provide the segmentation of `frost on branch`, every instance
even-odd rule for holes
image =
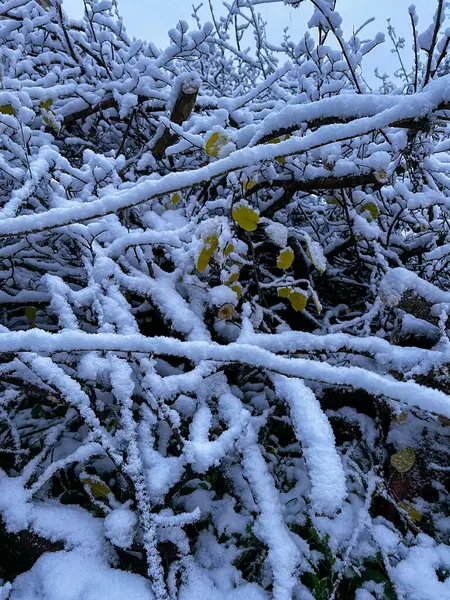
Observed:
[[[169,33],[166,49],[129,37],[113,0],[86,0],[83,21],[70,19],[59,0],[6,0],[0,8],[0,541],[8,562],[0,560],[0,598],[12,600],[184,600],[405,599],[436,600],[450,595],[449,452],[450,418],[448,320],[450,292],[448,113],[450,107],[449,42],[443,0],[437,0],[433,23],[423,25],[414,7],[408,9],[414,53],[411,65],[391,24],[387,31],[400,67],[391,78],[380,66],[375,78],[364,69],[364,57],[385,40],[381,33],[368,40],[363,26],[349,37],[334,1],[241,0],[205,17],[201,8],[194,8],[194,29],[181,20]],[[277,4],[278,11],[309,5],[307,31],[270,42],[258,5]],[[417,576],[420,562],[427,578]]]

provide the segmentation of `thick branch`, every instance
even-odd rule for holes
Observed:
[[[350,124],[330,125],[302,137],[295,137],[277,144],[260,144],[233,152],[228,156],[198,168],[182,172],[167,174],[159,180],[145,180],[136,184],[132,190],[124,189],[87,203],[79,203],[69,207],[53,208],[45,212],[18,216],[0,221],[0,237],[9,237],[42,231],[103,216],[150,201],[155,198],[191,187],[249,166],[281,157],[302,154],[314,149],[323,147],[331,143],[342,142],[391,126],[398,121],[398,116],[402,114],[411,119],[422,112],[424,103],[432,109],[433,100],[440,107],[439,97],[448,95],[446,84],[449,80],[444,76],[439,82],[437,91],[434,87],[435,81],[430,84],[430,93],[425,92],[408,97],[408,101],[381,112],[369,118],[356,118]],[[365,97],[354,96],[360,100]]]
[[[63,126],[67,128],[77,121],[80,120],[84,120],[90,116],[99,112],[113,108],[119,110],[117,101],[112,97],[108,97],[96,104],[85,108],[65,116],[63,122]],[[138,105],[142,104],[147,101],[151,100],[150,98],[143,96],[138,96]],[[164,110],[164,106],[162,103],[160,106],[154,107],[155,110]]]
[[[181,86],[179,94],[176,100],[169,119],[175,124],[180,125],[189,118],[194,108],[198,92],[199,87],[193,87],[192,84],[186,86]],[[167,148],[175,142],[178,136],[170,132],[166,127],[161,136],[157,139],[153,149],[153,155],[158,159],[162,158]]]
[[[383,185],[376,177],[374,172],[363,174],[357,174],[345,176],[338,176],[320,177],[303,180],[275,180],[271,182],[268,181],[258,184],[246,193],[246,196],[250,196],[261,189],[268,188],[275,188],[280,187],[286,190],[294,192],[300,191],[309,192],[319,190],[329,190],[350,188],[354,188],[365,185],[375,185],[379,187]]]
[[[445,416],[450,418],[450,407],[447,395],[437,390],[423,387],[412,382],[393,381],[391,377],[386,377],[359,367],[337,367],[307,359],[282,356],[274,353],[274,339],[270,343],[270,350],[264,349],[264,336],[257,337],[249,352],[250,344],[233,343],[226,346],[202,341],[188,342],[166,337],[149,337],[138,335],[94,334],[75,331],[53,334],[41,330],[33,329],[27,331],[0,333],[0,353],[45,351],[49,353],[57,351],[86,351],[93,350],[148,353],[154,355],[184,357],[196,363],[202,360],[210,360],[229,363],[237,362],[278,373],[333,385],[346,385],[359,389],[364,389],[371,394],[382,395],[405,404]],[[436,363],[448,360],[448,355],[444,352],[435,352]],[[372,337],[354,341],[364,346],[375,342]],[[322,336],[314,336],[320,345]],[[383,348],[389,349],[388,345],[382,340]],[[413,359],[417,361],[417,348]],[[287,347],[283,339],[283,348]],[[396,350],[393,346],[391,353]]]
[[[415,118],[406,118],[393,122],[390,127],[409,129],[413,131],[428,131],[432,123],[429,118],[414,119]],[[346,116],[342,117],[334,116],[328,116],[315,119],[305,123],[308,129],[316,129],[325,125],[340,124],[344,124],[349,123],[355,120],[355,116]],[[303,123],[299,123],[292,126],[275,130],[261,138],[258,143],[266,143],[274,139],[285,135],[289,135],[299,130]],[[446,103],[439,106],[437,110],[446,110],[450,109],[450,105]]]
[[[303,181],[293,180],[275,180],[272,182],[262,182],[247,192],[247,197],[264,188],[269,188],[273,189],[279,187],[285,189],[285,194],[268,207],[262,211],[263,216],[271,218],[278,210],[280,210],[290,203],[295,192],[317,192],[321,190],[334,190],[350,188],[356,188],[360,186],[370,185],[379,188],[383,185],[376,177],[375,172],[365,174],[361,174],[338,177],[331,175],[328,177],[318,177]]]

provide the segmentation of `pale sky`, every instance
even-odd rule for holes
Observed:
[[[168,43],[167,31],[175,26],[180,19],[185,20],[195,26],[192,22],[192,0],[119,0],[119,7],[129,34],[136,37],[152,41],[159,47],[165,47]],[[372,16],[376,20],[366,28],[364,37],[372,36],[379,31],[386,31],[386,21],[389,16],[399,35],[406,38],[405,61],[411,56],[410,28],[408,6],[415,0],[338,0],[337,7],[343,18],[344,31],[348,34]],[[270,36],[274,41],[279,41],[284,27],[289,26],[293,41],[298,41],[304,32],[312,10],[310,2],[304,2],[296,9],[281,4],[256,6],[257,10],[261,13],[267,22]],[[391,72],[399,66],[390,51],[391,46],[388,40],[382,48],[375,50],[372,58],[367,61],[366,67],[371,73],[377,64],[382,72]],[[419,31],[423,31],[429,24],[437,5],[437,0],[416,0],[416,5],[419,16]],[[81,14],[82,0],[64,0],[64,7],[67,13],[75,17]],[[203,0],[201,12],[204,21],[211,20],[207,0]],[[213,0],[213,4],[217,9],[217,15],[220,16],[222,3],[220,0]],[[200,4],[201,0],[195,0],[195,5]]]

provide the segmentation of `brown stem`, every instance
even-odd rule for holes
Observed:
[[[432,62],[433,56],[437,41],[437,38],[439,31],[441,23],[441,18],[444,4],[444,0],[439,0],[437,9],[436,14],[436,20],[431,44],[430,48],[428,52],[428,57],[424,82],[424,86],[426,86],[430,79],[432,75]]]

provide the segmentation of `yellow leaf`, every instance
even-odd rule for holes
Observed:
[[[232,214],[233,220],[242,228],[247,231],[256,231],[259,220],[259,214],[255,211],[247,206],[241,204],[232,209]]]
[[[418,510],[413,507],[411,507],[408,512],[408,515],[412,522],[415,523],[421,521],[423,515]]]
[[[277,261],[277,266],[279,269],[286,270],[290,268],[294,260],[294,253],[291,249],[287,248],[287,249],[282,250],[279,255]]]
[[[423,516],[416,508],[407,502],[405,501],[399,505],[406,513],[407,511],[408,516],[413,523],[418,523],[416,522],[422,521],[421,520]]]
[[[206,142],[205,147],[206,154],[209,156],[218,157],[221,149],[231,140],[227,136],[219,132],[213,132],[209,137]]]
[[[252,179],[245,179],[243,180],[242,181],[242,185],[244,189],[244,190],[249,191],[256,186],[256,182]]]
[[[37,310],[36,308],[31,306],[27,306],[26,308],[25,306],[25,315],[27,319],[30,323],[34,323],[35,321]]]
[[[289,300],[291,304],[293,309],[298,312],[298,311],[302,311],[305,309],[307,302],[307,297],[304,293],[293,291],[289,296]]]
[[[215,251],[218,247],[218,240],[217,236],[211,236],[207,238],[206,237],[204,246],[200,253],[197,263],[197,267],[198,271],[203,272],[208,266],[212,256]]]
[[[231,318],[235,313],[235,309],[232,303],[226,303],[220,307],[219,312],[218,310],[218,315],[221,320],[227,320]]]
[[[181,195],[177,192],[175,192],[171,197],[171,201],[172,205],[177,205],[181,199]]]
[[[237,295],[238,299],[240,299],[242,295],[242,287],[239,283],[235,283],[237,284],[231,286],[231,288]]]
[[[234,250],[234,246],[232,243],[228,243],[225,248],[224,251],[224,256],[229,256]]]
[[[42,118],[46,126],[52,129],[56,132],[59,132],[60,128],[60,124],[59,123],[56,119],[55,113],[52,111],[45,111],[43,115],[42,114]]]
[[[205,247],[210,248],[214,251],[218,248],[219,244],[218,237],[215,235],[211,236],[210,236],[205,239]]]
[[[49,127],[55,130],[57,130],[57,128],[54,121],[51,119],[45,116],[44,115],[43,120],[46,126]]]
[[[267,142],[269,144],[277,144],[281,142],[282,140],[286,140],[291,138],[291,134],[287,134],[281,137],[277,137],[272,139]]]
[[[51,107],[53,103],[52,99],[48,99],[40,102],[40,108],[46,110],[50,110]]]
[[[88,486],[93,496],[97,499],[108,499],[108,497],[111,492],[110,488],[104,483],[95,479],[91,478],[82,479],[82,483]]]
[[[235,273],[232,273],[226,282],[226,286],[227,284],[228,286],[237,281],[239,277],[239,273],[237,272],[233,272]]]
[[[280,137],[274,138],[268,141],[267,143],[272,144],[277,144],[281,142],[282,140],[286,140],[290,138],[291,136],[289,133],[281,138]],[[275,161],[279,164],[281,165],[285,163],[286,158],[283,156],[278,156],[280,157],[275,157]]]
[[[2,114],[14,116],[16,113],[15,109],[12,106],[8,105],[3,105],[1,106],[0,107],[0,113]]]
[[[202,272],[206,270],[207,266],[208,266],[212,256],[212,252],[208,250],[205,248],[203,248],[199,256],[197,263],[197,267],[198,271]]]
[[[377,206],[374,202],[368,202],[363,205],[363,210],[369,212],[370,216],[371,214],[371,219],[375,219],[377,218],[379,214],[379,210]]]
[[[416,456],[415,452],[413,448],[406,448],[397,452],[392,456],[390,461],[392,466],[400,473],[405,473],[409,471],[414,465],[416,461]]]
[[[277,293],[278,296],[282,298],[288,298],[292,292],[292,289],[288,287],[280,287],[282,288],[278,288]]]

